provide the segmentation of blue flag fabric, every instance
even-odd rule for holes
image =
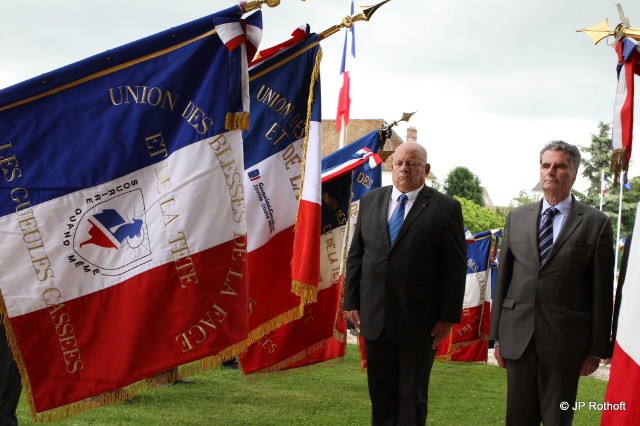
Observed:
[[[245,101],[248,81],[240,7],[234,7],[103,53],[0,91],[0,243],[7,254],[0,266],[1,307],[11,346],[26,385],[34,413],[60,408],[58,417],[127,396],[119,389],[178,366],[205,358],[210,367],[246,348],[248,299],[244,280],[246,235],[244,219],[242,133],[249,121]],[[245,24],[261,28],[261,15],[255,12]],[[56,416],[48,412],[41,419],[50,420]]]

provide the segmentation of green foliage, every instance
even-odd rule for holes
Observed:
[[[517,197],[513,198],[510,203],[510,208],[514,208],[529,204],[533,202],[535,201],[529,196],[529,195],[526,190],[522,189],[519,193]]]
[[[213,369],[193,377],[193,384],[159,388],[136,397],[130,402],[95,409],[50,425],[116,425],[133,426],[188,425],[198,426],[207,425],[370,425],[370,409],[366,373],[361,369],[357,345],[348,344],[344,363],[294,370],[288,375],[276,375],[254,380],[246,380],[238,370]],[[428,424],[490,426],[503,424],[506,404],[506,371],[491,364],[435,361],[430,380]],[[588,377],[580,379],[577,401],[603,401],[607,382]],[[601,411],[583,409],[575,412],[574,425],[599,425]],[[23,393],[18,412],[20,426],[36,425],[29,416]]]
[[[485,207],[481,207],[472,201],[456,196],[454,197],[461,203],[464,222],[465,227],[472,233],[475,233],[492,229],[502,228],[505,222],[505,218],[493,211]]]
[[[463,198],[471,201],[482,207],[484,206],[483,190],[480,184],[480,179],[468,169],[464,167],[456,167],[448,175],[444,183],[444,190],[446,194]]]
[[[612,219],[614,230],[614,238],[617,232],[618,210],[622,211],[620,236],[626,236],[632,231],[635,218],[635,213],[640,194],[640,177],[635,177],[629,180],[632,190],[622,189],[622,205],[619,204],[620,187],[612,187],[613,178],[610,168],[611,149],[610,124],[601,122],[598,125],[599,131],[597,135],[592,134],[590,146],[581,148],[583,154],[588,154],[588,158],[583,158],[581,162],[582,174],[591,183],[585,192],[572,191],[581,202],[600,209],[600,199],[602,172],[603,170],[606,192],[602,199],[602,211]]]
[[[598,134],[592,134],[591,139],[591,144],[587,147],[580,148],[583,157],[581,161],[582,175],[589,181],[590,185],[586,192],[582,193],[581,201],[597,208],[599,204],[601,187],[602,173],[604,170],[605,186],[610,188],[613,177],[610,171],[611,150],[612,142],[610,135],[610,123],[599,122],[598,126],[599,130]],[[584,153],[588,154],[588,158],[584,158]]]

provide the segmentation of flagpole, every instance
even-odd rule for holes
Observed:
[[[351,16],[347,16],[343,17],[342,22],[327,29],[319,34],[320,41],[336,33],[343,28],[350,28],[355,22],[360,21],[369,21],[371,17],[375,12],[379,8],[391,0],[385,0],[373,6],[359,6],[359,12]]]
[[[243,12],[246,13],[260,8],[264,4],[272,8],[279,6],[281,0],[254,0],[248,1],[240,2],[239,6],[241,7]]]
[[[347,126],[348,126],[345,122],[344,117],[345,116],[341,117],[341,127],[339,143],[339,148],[343,148],[346,144],[347,138]]]
[[[624,171],[620,171],[620,182],[619,205],[617,223],[617,236],[615,241],[614,276],[614,288],[617,288],[618,276],[618,267],[617,269],[619,254],[619,247],[618,247],[620,239],[621,219],[622,202],[624,181],[623,179],[624,175]]]
[[[604,168],[601,172],[601,184],[600,199],[599,210],[602,211],[603,211],[603,202],[605,186],[605,173]]]

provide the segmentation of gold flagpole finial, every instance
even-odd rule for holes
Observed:
[[[408,123],[409,119],[417,112],[412,112],[410,113],[403,113],[401,118],[388,125],[383,125],[379,131],[379,133],[383,141],[391,137],[391,129],[399,123],[404,121]],[[384,150],[378,150],[378,154],[384,162],[391,155],[392,155],[394,151]]]
[[[245,14],[249,12],[260,8],[264,4],[272,8],[276,7],[280,4],[280,0],[253,0],[249,1],[241,2],[240,6]]]
[[[385,0],[373,6],[360,6],[358,12],[351,16],[345,16],[340,24],[333,26],[319,34],[319,38],[322,40],[336,33],[342,28],[350,28],[355,22],[360,21],[369,21],[371,17],[376,11],[379,8],[391,0]]]
[[[608,20],[606,19],[591,27],[584,29],[577,30],[577,32],[583,32],[589,36],[593,41],[595,45],[602,40],[610,36],[614,36],[616,41],[618,41],[624,37],[629,37],[640,41],[640,28],[630,27],[629,19],[625,16],[620,3],[616,4],[616,5],[621,22],[613,29],[609,28]]]
[[[408,120],[417,112],[412,112],[410,113],[403,113],[402,117],[398,120],[395,121],[389,125],[387,127],[390,129],[395,126],[399,123],[404,121],[406,122],[410,121]]]

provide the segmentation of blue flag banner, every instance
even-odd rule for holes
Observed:
[[[349,225],[350,206],[353,196],[352,191],[359,193],[353,203],[358,203],[362,183],[381,182],[381,167],[372,168],[362,162],[359,167],[343,167],[341,175],[336,175],[329,181],[323,181],[321,202],[322,214],[318,229],[322,234],[317,244],[320,261],[320,277],[316,302],[305,305],[302,317],[278,328],[266,336],[256,345],[252,345],[242,359],[243,371],[249,374],[260,374],[304,367],[342,357],[345,353],[345,339],[346,325],[342,312],[344,259]],[[322,159],[322,173],[347,164],[351,165],[354,155],[363,148],[376,152],[381,148],[380,138],[377,131],[350,144]]]
[[[492,249],[497,243],[496,237],[502,232],[489,230],[473,234],[467,233],[467,275],[462,314],[460,323],[454,325],[449,336],[442,341],[436,351],[436,359],[470,362],[486,362],[488,355],[488,338],[490,323],[490,296],[492,276],[490,267]]]
[[[144,379],[197,360],[206,360],[190,366],[212,366],[246,349],[248,328],[245,271],[246,233],[243,176],[242,130],[249,126],[247,55],[262,27],[260,12],[241,22],[241,7],[234,7],[106,52],[0,91],[0,242],[6,254],[0,268],[1,312],[32,410],[40,420],[52,420],[99,404],[120,400],[153,383]]]
[[[250,67],[250,85],[252,126],[244,135],[247,241],[247,265],[248,269],[250,341],[255,342],[241,358],[242,369],[247,374],[262,368],[282,346],[276,338],[266,334],[302,316],[304,306],[317,299],[319,270],[320,208],[320,131],[321,127],[320,68],[321,50],[318,36],[300,29],[295,31],[292,39],[260,53],[260,59]]]

